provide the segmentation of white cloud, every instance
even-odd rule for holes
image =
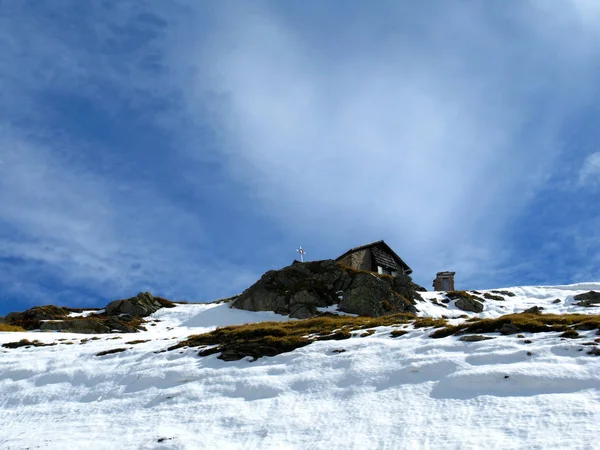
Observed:
[[[43,122],[44,114],[32,99],[47,87],[76,91],[107,110],[118,110],[120,103],[169,99],[169,108],[152,120],[170,131],[182,149],[172,157],[193,174],[196,163],[220,161],[289,237],[321,248],[311,251],[311,257],[330,257],[349,246],[384,237],[420,273],[432,277],[436,270],[457,269],[463,279],[494,270],[511,256],[502,239],[510,222],[524,211],[561,149],[556,138],[568,113],[585,102],[598,66],[598,11],[592,2],[549,3],[541,1],[482,7],[464,2],[460,9],[441,2],[418,8],[411,2],[382,4],[376,15],[366,4],[363,13],[334,20],[341,11],[332,11],[332,29],[315,25],[315,16],[291,16],[259,2],[207,6],[196,1],[162,4],[120,2],[117,9],[97,11],[82,27],[90,31],[91,48],[77,47],[75,34],[57,37],[48,23],[14,13],[15,20],[2,22],[4,51],[0,57],[0,87],[5,94],[0,162],[0,221],[21,234],[0,238],[1,255],[43,261],[61,271],[61,278],[74,283],[83,278],[132,290],[148,279],[173,292],[211,290],[203,284],[228,286],[231,273],[239,273],[238,286],[250,284],[257,275],[220,261],[202,262],[202,241],[191,246],[188,237],[198,235],[203,226],[197,215],[173,204],[150,184],[140,189],[78,165],[72,158],[83,143],[32,137],[8,126],[6,110]],[[156,37],[119,59],[93,49],[108,43],[119,43],[131,28]],[[198,144],[198,136],[209,125],[222,146],[214,150]],[[104,98],[97,90],[101,84],[115,85],[125,98]],[[149,214],[178,219],[168,225],[138,218]],[[149,11],[163,19],[155,27],[139,17]],[[161,70],[147,71],[146,61],[160,61]],[[184,174],[194,188],[205,189],[191,176]]]
[[[333,31],[314,37],[309,22],[300,27],[301,18],[287,19],[263,5],[222,9],[213,20],[220,25],[198,37],[186,30],[174,38],[169,61],[192,116],[204,111],[207,99],[217,95],[223,100],[215,115],[215,128],[222,132],[222,153],[235,177],[245,182],[263,203],[265,213],[274,217],[284,228],[297,235],[317,233],[329,237],[329,249],[384,237],[423,273],[461,266],[467,274],[480,273],[500,263],[498,255],[506,255],[501,242],[508,223],[520,214],[540,186],[559,151],[557,132],[569,110],[582,102],[592,73],[591,49],[598,49],[596,40],[588,40],[582,49],[579,38],[590,36],[596,29],[580,23],[578,12],[572,6],[546,8],[541,4],[506,7],[501,12],[463,3],[460,9],[439,3],[428,11],[411,11],[405,7],[382,8],[380,21],[397,25],[386,32],[380,23],[361,20],[345,22]],[[198,18],[191,13],[190,24]]]
[[[208,300],[232,289],[242,290],[258,275],[216,258],[208,261],[203,257],[206,239],[202,232],[203,226],[198,217],[172,204],[158,192],[152,184],[135,179],[132,186],[126,181],[103,176],[64,157],[74,151],[84,151],[83,147],[45,139],[43,144],[6,127],[0,133],[1,160],[0,165],[0,258],[16,258],[20,261],[19,272],[22,279],[1,279],[8,293],[25,295],[35,303],[52,301],[52,297],[39,298],[44,289],[32,289],[32,285],[49,283],[43,280],[54,277],[69,288],[81,286],[107,299],[134,294],[140,290],[149,290],[178,298]],[[2,263],[4,273],[12,265]],[[73,304],[86,299],[71,299]],[[54,297],[60,292],[49,292]]]
[[[600,182],[600,152],[596,152],[589,155],[584,161],[579,174],[579,179],[580,185],[598,185]]]

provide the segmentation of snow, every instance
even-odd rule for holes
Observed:
[[[101,310],[91,310],[80,312],[73,312],[69,313],[68,317],[87,317],[94,314],[101,314],[106,310],[102,309],[99,309]]]
[[[289,320],[273,313],[235,310],[224,304],[188,304],[156,312],[147,331],[135,334],[86,335],[63,333],[0,333],[0,344],[25,338],[59,345],[38,348],[0,349],[0,449],[93,449],[425,449],[429,448],[492,449],[587,449],[597,447],[597,425],[600,418],[600,358],[586,354],[590,347],[581,344],[595,340],[595,330],[581,332],[583,339],[563,340],[555,333],[525,334],[525,338],[489,334],[495,339],[464,343],[454,336],[441,339],[430,339],[431,329],[416,329],[399,338],[390,338],[391,327],[378,327],[373,335],[340,341],[323,341],[274,357],[223,363],[214,355],[200,359],[197,349],[163,350],[189,335],[205,332],[220,326],[268,320]],[[600,310],[575,306],[572,295],[600,288],[600,282],[567,286],[506,288],[517,295],[502,302],[487,300],[481,317],[493,317],[541,305],[548,312],[581,312],[592,314]],[[456,316],[466,314],[449,303],[449,309],[431,303],[431,299],[444,299],[443,293],[423,293],[427,301],[417,304],[421,314]],[[99,351],[127,347],[125,352],[97,357]],[[134,340],[149,340],[138,344],[126,344]]]
[[[443,307],[432,302],[433,298],[439,302],[446,297],[444,292],[423,292],[419,294],[426,300],[423,302],[418,302],[416,306],[419,311],[418,315],[434,317],[457,317],[462,315],[477,316],[487,318],[493,318],[508,314],[517,313],[534,306],[542,306],[544,313],[562,314],[567,313],[600,314],[600,308],[583,308],[576,305],[573,296],[593,290],[600,291],[600,282],[555,286],[531,286],[484,290],[476,291],[482,294],[489,293],[499,295],[494,292],[503,291],[511,292],[516,295],[512,297],[503,295],[505,301],[489,300],[484,301],[484,311],[478,314],[470,312],[466,312],[456,308],[453,301]],[[555,299],[560,299],[560,303],[554,303]]]

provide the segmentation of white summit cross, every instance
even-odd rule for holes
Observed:
[[[304,262],[303,257],[306,253],[304,249],[303,250],[301,246],[300,246],[298,250],[296,250],[300,255],[301,262]]]

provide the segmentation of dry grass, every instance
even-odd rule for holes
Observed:
[[[0,323],[0,332],[21,332],[26,331],[23,327],[15,325],[4,324]]]
[[[96,354],[96,356],[103,356],[107,355],[112,354],[123,352],[127,350],[126,348],[117,348],[109,350],[103,351],[102,351]]]
[[[390,336],[394,338],[402,336],[408,333],[408,331],[406,330],[394,330],[390,332]]]
[[[443,327],[447,325],[447,321],[444,319],[437,319],[426,317],[415,320],[414,324],[414,328],[426,328],[428,327],[439,328]]]
[[[571,329],[576,330],[588,330],[600,328],[600,315],[568,314],[559,315],[555,314],[541,314],[522,313],[506,315],[495,319],[480,319],[474,318],[470,319],[464,323],[439,329],[432,333],[431,337],[436,338],[440,338],[456,334],[469,333],[481,333],[498,332],[505,325],[514,325],[522,332],[531,332],[533,333],[555,331],[556,332],[564,332]]]
[[[471,318],[458,325],[448,325],[448,320],[420,317],[405,313],[379,317],[323,316],[304,320],[284,322],[265,322],[218,328],[209,333],[192,336],[167,350],[173,350],[185,347],[200,347],[200,357],[219,353],[219,358],[225,360],[238,360],[248,356],[255,360],[264,356],[274,356],[323,340],[342,340],[352,337],[352,332],[363,330],[358,336],[365,337],[372,335],[375,327],[413,323],[414,328],[437,328],[430,336],[434,338],[440,338],[456,334],[476,334],[498,332],[506,325],[510,325],[519,332],[561,332],[563,337],[570,338],[580,337],[576,330],[587,330],[600,329],[600,316],[577,314],[534,314],[528,313],[512,314],[493,319]],[[407,334],[408,330],[392,330],[390,336],[395,338]]]
[[[172,350],[184,347],[191,347],[212,346],[201,351],[199,355],[204,356],[220,352],[219,358],[227,360],[237,360],[249,356],[255,359],[265,356],[273,356],[305,346],[315,341],[328,340],[339,340],[351,338],[351,331],[408,323],[415,319],[415,315],[407,314],[395,314],[376,318],[368,317],[336,316],[324,316],[299,321],[279,322],[265,322],[218,328],[210,333],[191,336],[186,340],[170,348]]]
[[[445,294],[448,299],[455,300],[463,299],[472,300],[476,300],[480,302],[485,302],[485,299],[477,295],[472,294],[466,291],[462,291],[458,290],[460,291],[450,291]]]
[[[58,343],[43,343],[37,340],[31,341],[26,339],[21,340],[16,342],[13,342],[2,344],[2,347],[5,348],[14,349],[22,347],[39,347],[54,346]]]

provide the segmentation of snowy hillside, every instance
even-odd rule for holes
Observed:
[[[199,357],[196,347],[165,351],[191,334],[205,333],[218,326],[288,319],[280,315],[229,309],[227,304],[192,304],[162,309],[150,317],[149,331],[132,334],[0,333],[0,345],[26,339],[56,346],[0,348],[0,448],[5,449],[281,449],[386,449],[467,448],[514,449],[528,448],[583,449],[596,448],[600,415],[600,357],[588,354],[598,339],[597,330],[580,330],[580,339],[565,339],[555,332],[502,335],[488,332],[489,341],[465,342],[457,336],[431,339],[432,328],[414,328],[410,324],[401,326],[408,333],[394,339],[390,334],[392,327],[378,327],[368,336],[357,334],[346,340],[317,342],[275,357],[225,362],[215,356]],[[449,317],[452,323],[462,322],[466,316],[497,317],[538,306],[546,313],[598,314],[598,308],[577,306],[572,296],[592,290],[600,291],[600,282],[566,286],[506,288],[515,296],[504,295],[502,300],[485,300],[483,313],[464,313],[441,293],[423,293],[424,301],[416,304],[422,316]],[[98,352],[125,349],[121,352],[98,356]]]

